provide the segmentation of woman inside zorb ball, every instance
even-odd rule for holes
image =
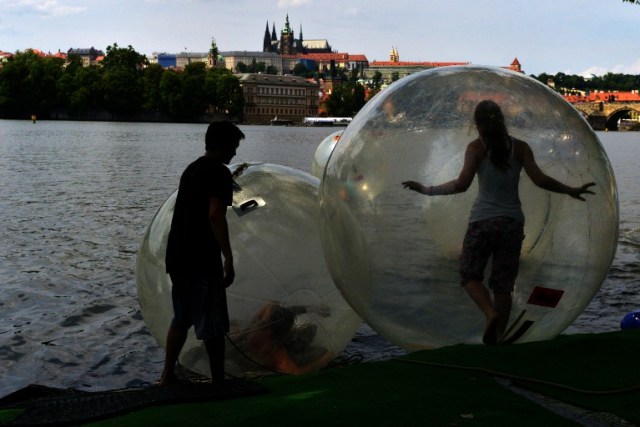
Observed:
[[[326,164],[319,192],[322,246],[333,281],[356,312],[378,333],[401,348],[413,351],[461,343],[511,343],[551,339],[564,330],[584,309],[603,282],[615,254],[618,231],[618,201],[614,175],[606,155],[593,129],[575,108],[547,86],[518,72],[492,67],[438,67],[402,78],[371,99],[343,132]],[[430,197],[418,197],[402,188],[407,188]]]
[[[487,319],[482,342],[493,346],[505,333],[511,311],[513,290],[518,271],[521,247],[524,236],[524,215],[521,208],[519,193],[520,171],[524,169],[535,185],[546,190],[567,195],[584,202],[583,194],[596,194],[588,189],[596,184],[592,182],[576,187],[570,187],[543,173],[536,162],[530,147],[526,142],[511,137],[506,128],[502,112],[498,104],[490,100],[484,100],[475,108],[474,121],[480,136],[467,145],[463,167],[457,179],[435,186],[427,187],[415,181],[404,181],[403,186],[424,195],[431,196],[449,195],[467,191],[476,175],[478,180],[478,194],[472,207],[462,249],[460,265],[461,283]],[[493,299],[483,283],[485,269],[491,255],[492,261],[489,287],[493,293]]]

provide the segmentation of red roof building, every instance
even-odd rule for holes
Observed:
[[[363,54],[335,53],[307,53],[309,54],[287,55],[281,55],[285,72],[293,70],[296,64],[300,62],[304,63],[307,67],[320,72],[330,72],[332,67],[345,70],[349,72],[353,70],[365,70],[369,65],[367,57]]]
[[[373,78],[377,71],[380,73],[383,81],[389,82],[395,79],[404,77],[413,73],[438,67],[453,66],[460,66],[469,65],[472,63],[461,61],[456,62],[430,61],[400,61],[400,57],[397,48],[393,47],[390,53],[389,61],[374,61],[369,64],[369,68],[365,73],[365,77],[369,79]],[[503,66],[502,68],[508,69],[522,73],[521,65],[516,57],[509,66]]]
[[[585,92],[585,94],[573,95],[563,95],[564,99],[570,103],[589,102],[640,102],[640,92],[636,90],[628,92],[612,91],[604,91],[594,90],[596,91]]]
[[[12,57],[13,57],[13,53],[7,52],[0,50],[0,67],[1,67],[3,63],[7,61]]]

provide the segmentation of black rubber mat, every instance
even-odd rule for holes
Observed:
[[[232,379],[220,384],[202,383],[183,383],[162,387],[154,387],[97,392],[86,392],[74,390],[54,389],[38,386],[31,386],[0,399],[0,409],[16,408],[26,410],[6,426],[25,426],[44,425],[51,426],[77,424],[123,413],[151,405],[231,399],[266,393],[268,389],[261,385],[238,379]]]

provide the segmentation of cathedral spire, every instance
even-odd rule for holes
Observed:
[[[219,55],[219,51],[217,45],[215,41],[215,38],[212,37],[212,39],[208,57],[210,67],[215,67],[217,64],[218,59]]]
[[[266,28],[263,41],[263,52],[268,52],[271,48],[271,38],[269,34],[269,29],[268,22],[267,20],[266,27]]]
[[[294,55],[297,53],[296,49],[295,36],[293,31],[291,28],[288,14],[287,12],[286,19],[285,28],[281,32],[279,51],[280,55]]]
[[[288,13],[287,12],[286,18],[285,27],[282,33],[288,34],[292,33],[292,31],[290,27],[290,25]]]

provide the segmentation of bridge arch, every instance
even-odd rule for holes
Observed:
[[[609,111],[607,116],[606,123],[606,130],[618,130],[618,121],[621,119],[630,118],[630,112],[640,113],[640,109],[632,107],[628,105],[625,105],[612,111]]]

